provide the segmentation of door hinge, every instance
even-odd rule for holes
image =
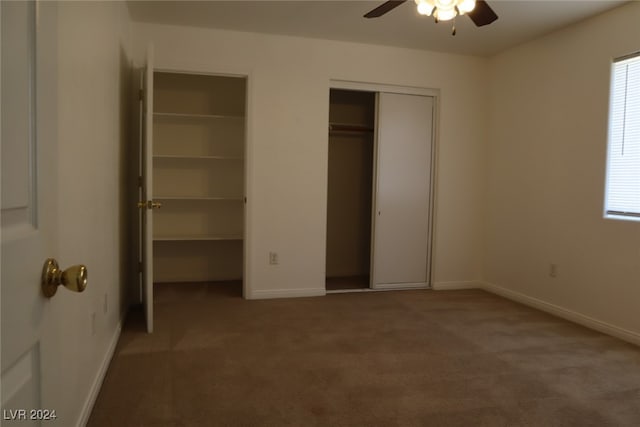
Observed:
[[[140,101],[144,100],[144,91],[143,89],[139,89],[139,99]]]
[[[143,269],[143,265],[142,262],[138,262],[138,272],[141,273],[142,273]]]
[[[142,187],[143,185],[143,181],[142,176],[138,176],[138,187]]]

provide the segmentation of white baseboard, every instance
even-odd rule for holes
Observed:
[[[482,288],[483,284],[477,281],[451,281],[447,282],[434,282],[431,289],[438,290],[452,290],[475,289]]]
[[[300,288],[296,289],[285,289],[263,290],[255,290],[248,293],[247,299],[265,299],[284,298],[307,297],[325,296],[326,292],[325,288]]]
[[[86,426],[106,374],[117,345],[120,335],[123,323],[123,319],[120,319],[114,331],[108,347],[101,364],[97,372],[90,390],[84,403],[77,426],[82,427]]]
[[[526,305],[557,316],[589,328],[615,337],[631,343],[640,346],[640,334],[627,330],[562,307],[541,300],[497,285],[485,282],[480,284],[481,288],[487,291]]]

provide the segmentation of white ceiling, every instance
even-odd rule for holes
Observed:
[[[476,27],[467,16],[458,17],[456,21],[457,35],[451,36],[451,22],[435,23],[432,17],[418,16],[414,2],[410,0],[380,18],[366,19],[361,16],[385,1],[319,1],[309,0],[287,1],[185,1],[149,1],[129,0],[128,5],[133,21],[181,25],[348,41],[431,50],[442,52],[488,56],[581,20],[618,6],[627,1],[611,0],[588,1],[582,0],[487,0],[500,19],[485,27]]]

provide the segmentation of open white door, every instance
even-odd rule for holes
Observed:
[[[140,240],[141,248],[139,252],[141,257],[142,291],[142,299],[144,308],[147,330],[148,334],[153,332],[153,208],[157,206],[153,201],[153,117],[153,50],[151,45],[148,50],[146,68],[142,71],[141,122],[140,127],[141,131],[140,146],[140,181],[142,185],[141,192],[142,198],[138,205],[141,212],[141,236]]]
[[[378,99],[377,165],[374,222],[374,235],[372,277],[372,288],[392,288],[423,287],[429,285],[430,235],[430,220],[432,161],[433,97],[390,93],[380,93]]]
[[[65,414],[52,412],[55,408],[55,396],[65,390],[64,377],[53,374],[61,369],[57,366],[60,350],[57,346],[55,330],[60,322],[60,311],[53,309],[68,290],[59,290],[55,301],[44,296],[41,286],[43,265],[47,258],[56,256],[57,248],[57,129],[57,7],[54,3],[4,2],[0,4],[2,57],[1,84],[1,121],[2,195],[1,226],[2,230],[1,315],[1,345],[2,425],[38,426],[53,421],[66,424]],[[29,410],[50,409],[39,413]]]

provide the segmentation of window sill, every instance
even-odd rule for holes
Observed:
[[[640,222],[640,217],[624,215],[606,214],[604,216],[605,219],[616,220],[629,221],[636,222]]]

